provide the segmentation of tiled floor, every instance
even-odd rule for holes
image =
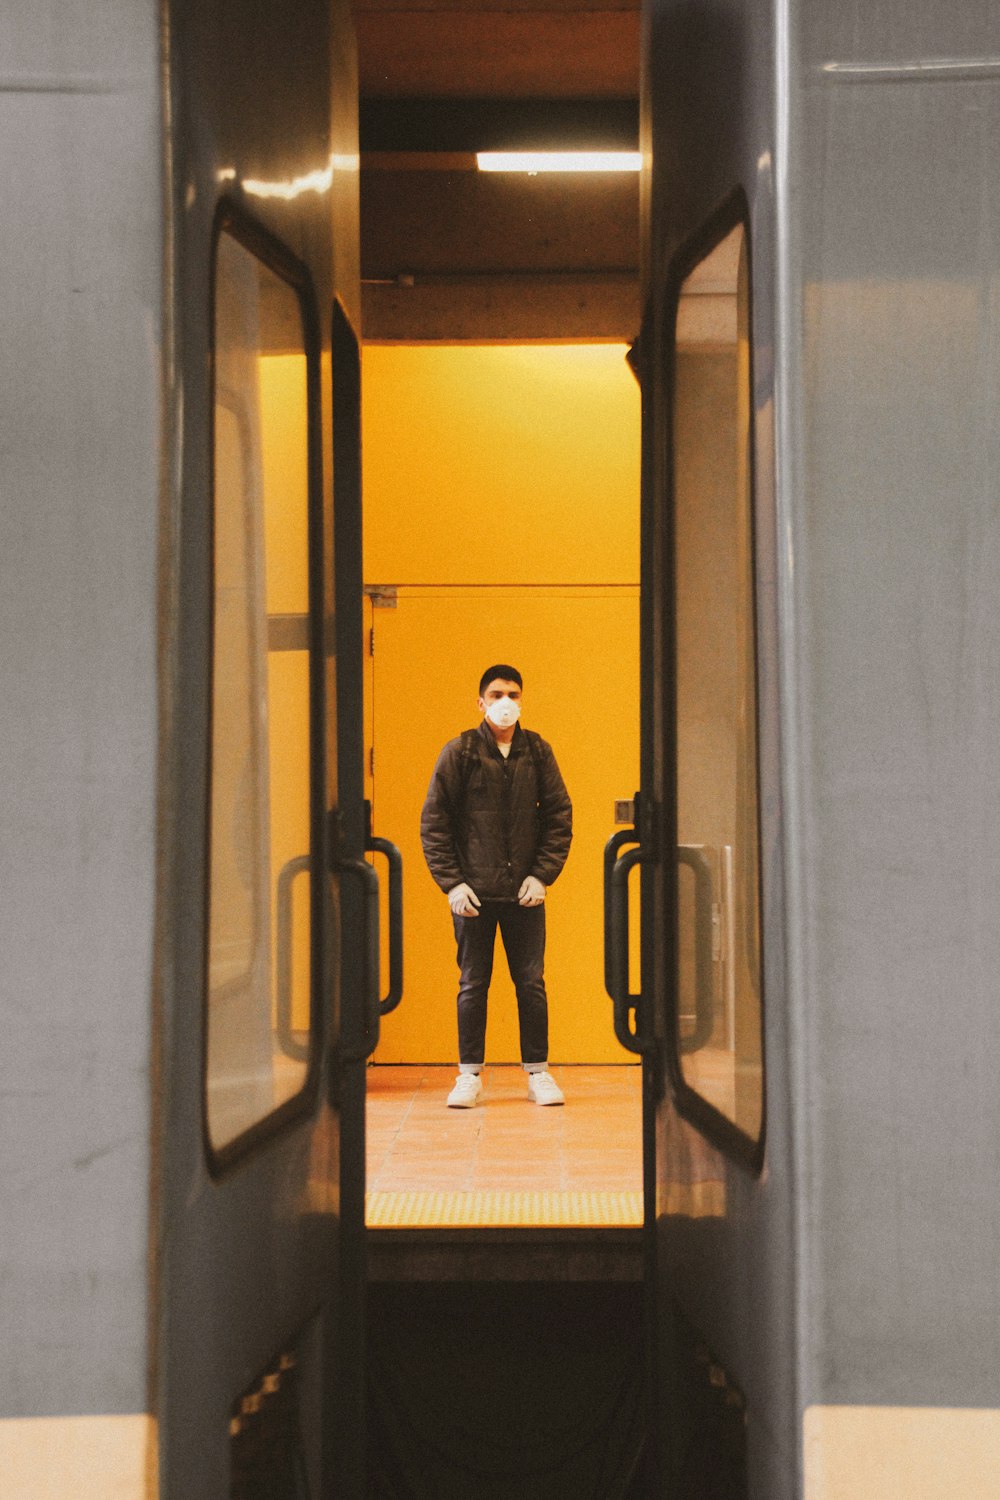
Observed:
[[[641,1221],[641,1070],[630,1066],[572,1066],[551,1068],[567,1097],[564,1107],[540,1107],[527,1100],[525,1073],[515,1065],[484,1068],[482,1102],[471,1110],[448,1109],[445,1101],[455,1075],[452,1067],[376,1066],[368,1071],[368,1219],[370,1224],[621,1224]]]

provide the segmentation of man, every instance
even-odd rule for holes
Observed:
[[[480,1073],[484,1063],[488,992],[492,971],[496,931],[499,927],[517,997],[522,1064],[528,1075],[528,1097],[540,1105],[562,1105],[565,1097],[548,1071],[548,1009],[543,974],[545,939],[544,896],[565,865],[572,836],[571,802],[551,748],[539,735],[520,728],[522,674],[506,663],[489,667],[480,680],[478,706],[484,722],[445,744],[435,767],[421,817],[421,840],[431,875],[448,897],[453,919],[461,978],[457,1001],[460,1072],[446,1103],[454,1108],[474,1107],[482,1092]]]

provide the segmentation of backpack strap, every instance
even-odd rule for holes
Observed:
[[[478,730],[472,729],[461,732],[461,747],[459,767],[460,796],[461,806],[457,814],[460,818],[464,816],[468,786],[474,765],[478,757],[476,747]]]

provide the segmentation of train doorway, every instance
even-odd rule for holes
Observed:
[[[406,998],[384,1022],[368,1079],[368,1221],[372,1226],[419,1227],[611,1223],[638,1226],[642,1218],[641,1078],[634,1059],[615,1039],[603,979],[601,849],[613,825],[615,801],[630,798],[638,782],[639,572],[639,397],[621,344],[368,346],[364,374],[366,746],[373,831],[398,843],[403,856]],[[483,666],[494,659],[515,661],[525,677],[524,722],[552,743],[574,802],[574,842],[569,861],[547,902],[546,976],[550,999],[550,1062],[568,1097],[568,1110],[540,1111],[528,1103],[519,1058],[515,999],[500,953],[490,993],[485,1107],[467,1112],[444,1107],[456,1065],[454,941],[446,901],[426,870],[419,841],[419,813],[442,744],[477,722],[476,685]]]

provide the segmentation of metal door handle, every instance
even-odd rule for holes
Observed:
[[[282,868],[278,876],[276,892],[276,1028],[280,1047],[287,1057],[305,1061],[309,1055],[309,1046],[298,1042],[293,1036],[291,1022],[293,963],[293,916],[292,887],[296,876],[311,869],[311,859],[308,854],[290,859]]]
[[[678,1045],[682,1053],[693,1052],[703,1047],[710,1038],[714,1025],[713,990],[713,943],[712,939],[713,913],[712,868],[701,847],[681,845],[677,848],[678,862],[686,865],[693,871],[695,880],[695,1028],[691,1035],[683,1039],[678,1035]]]
[[[385,997],[379,1000],[379,1016],[387,1015],[399,1005],[403,994],[403,869],[401,853],[395,844],[383,837],[369,836],[366,842],[366,850],[384,854],[388,860],[389,950],[389,988]]]
[[[642,1034],[642,993],[631,994],[628,987],[629,945],[628,882],[631,870],[645,858],[643,849],[638,846],[629,849],[614,861],[610,879],[610,941],[609,990],[613,1003],[614,1032],[621,1045],[635,1054],[644,1055],[652,1050],[652,1040]],[[634,1026],[631,1020],[634,1011]]]
[[[335,866],[341,876],[352,876],[360,880],[362,887],[364,974],[364,1035],[356,1049],[347,1043],[344,1047],[345,1061],[361,1061],[371,1055],[378,1043],[380,1016],[380,921],[379,882],[377,872],[367,860],[358,857],[340,859]]]
[[[609,998],[614,999],[612,972],[612,872],[621,849],[627,845],[639,843],[639,836],[634,828],[619,829],[607,841],[604,848],[603,863],[604,952],[604,985]]]

